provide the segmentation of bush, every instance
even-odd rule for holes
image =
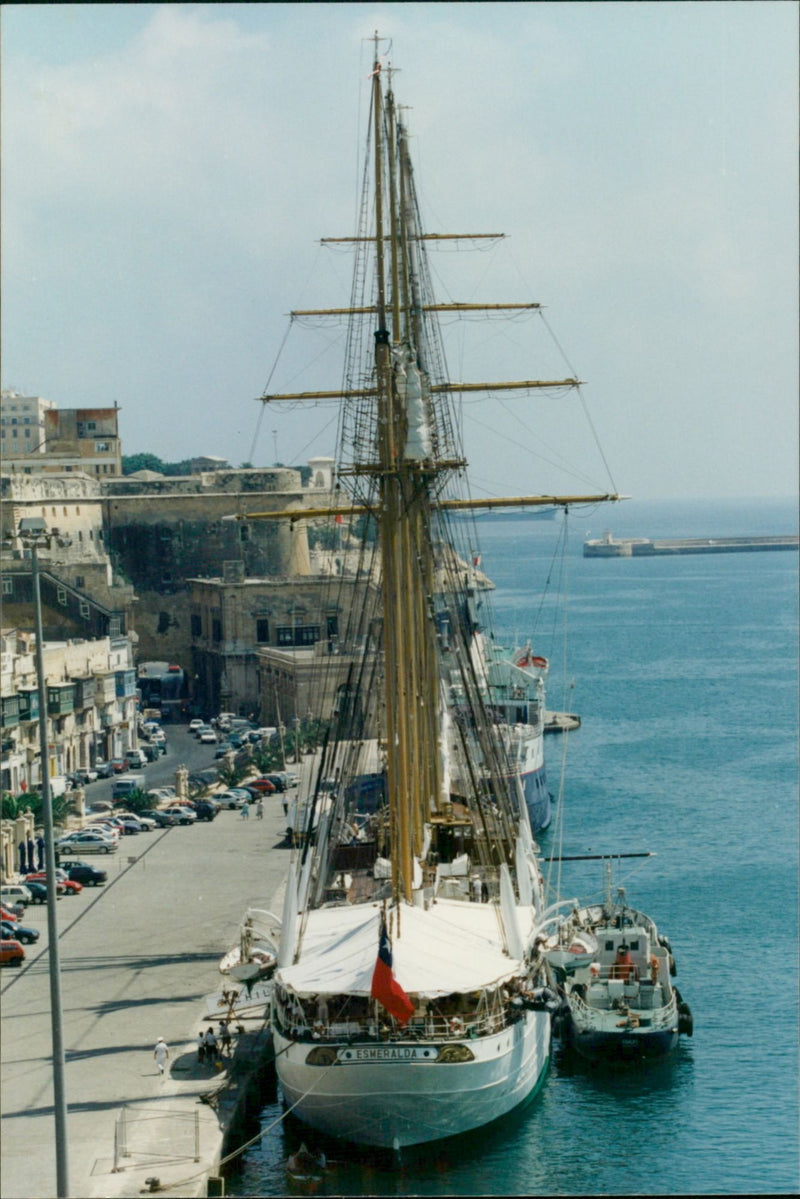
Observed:
[[[35,790],[14,796],[7,792],[3,793],[2,802],[2,815],[4,819],[12,820],[27,810],[31,811],[35,823],[41,825],[43,817],[43,807],[41,794]],[[65,795],[51,795],[51,809],[54,824],[63,825],[68,815],[77,814],[77,808],[69,796]]]
[[[135,815],[137,815],[155,806],[153,800],[143,789],[139,788],[126,795],[124,801],[126,809]]]
[[[248,767],[244,764],[235,760],[233,762],[226,760],[222,760],[218,770],[218,775],[220,782],[222,782],[226,788],[234,787],[245,778],[249,771]]]

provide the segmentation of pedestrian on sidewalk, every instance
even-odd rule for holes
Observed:
[[[157,1063],[159,1074],[163,1075],[165,1071],[165,1065],[170,1056],[168,1047],[165,1042],[163,1037],[159,1037],[154,1048],[154,1057]]]
[[[249,804],[246,800],[242,805],[241,812],[242,819],[249,820]]]
[[[263,806],[263,802],[260,798],[256,805],[256,815],[259,820],[263,819],[263,813],[264,809]]]

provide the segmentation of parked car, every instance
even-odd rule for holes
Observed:
[[[102,833],[117,844],[124,831],[121,826],[115,822],[113,817],[109,816],[94,818],[87,824],[86,828],[92,831]]]
[[[66,851],[75,851],[83,853],[113,853],[117,851],[118,846],[116,841],[112,837],[110,833],[105,833],[99,830],[86,829],[66,835],[56,842],[56,848],[62,853]]]
[[[175,822],[180,825],[189,825],[195,823],[197,819],[196,813],[190,807],[181,805],[176,805],[164,809],[167,813],[175,818]]]
[[[113,816],[100,821],[92,820],[88,827],[95,829],[96,828],[110,832],[116,835],[117,840],[124,835],[134,835],[139,833],[142,829],[138,822],[133,823],[129,820],[121,819],[116,811]],[[130,819],[135,821],[135,817]]]
[[[0,942],[0,965],[7,965],[20,967],[25,958],[25,952],[19,941],[15,939],[2,939]]]
[[[117,811],[115,814],[117,818],[124,821],[129,820],[137,822],[140,827],[140,831],[153,831],[156,826],[156,822],[148,816],[141,814],[125,811]]]
[[[69,879],[80,883],[85,886],[90,885],[95,886],[107,882],[107,872],[88,863],[72,859],[61,859],[61,867],[67,874]]]
[[[80,883],[70,883],[65,872],[61,868],[57,868],[56,873],[56,889],[57,895],[66,894],[74,895],[80,893],[82,887]],[[40,871],[27,876],[28,883],[33,882],[40,883],[46,887],[47,883],[47,876],[45,871]]]
[[[23,944],[31,944],[36,942],[40,936],[40,930],[21,925],[17,922],[2,920],[2,938],[16,940]]]
[[[215,819],[220,809],[219,804],[210,799],[203,799],[194,802],[193,809],[198,820],[211,822]]]
[[[46,903],[48,898],[47,893],[47,889],[45,885],[35,881],[26,884],[31,894],[32,902],[41,904]],[[57,890],[56,898],[60,899],[63,895]]]
[[[112,759],[111,764],[112,770],[114,774],[120,774],[125,772],[128,768],[125,758],[116,758]]]
[[[213,798],[224,807],[231,809],[239,809],[244,801],[250,802],[252,798],[251,794],[243,788],[231,788],[225,791],[216,793]]]
[[[215,760],[223,758],[229,753],[235,752],[235,747],[228,742],[220,743],[214,755]]]
[[[0,899],[7,904],[9,903],[14,904],[21,903],[25,905],[30,903],[32,898],[31,892],[26,885],[20,884],[4,884],[0,889]]]
[[[276,792],[284,792],[287,788],[287,782],[285,776],[280,773],[270,773],[263,776],[266,779],[272,783]]]
[[[200,790],[208,788],[216,784],[218,780],[218,770],[212,767],[194,772],[190,775],[188,780],[190,789]]]
[[[259,794],[267,794],[275,792],[277,788],[268,776],[260,776],[251,780],[244,785],[246,789]]]
[[[73,786],[79,787],[83,787],[97,780],[98,774],[95,769],[83,768],[77,768],[70,777]]]
[[[94,765],[94,769],[98,778],[101,779],[106,779],[111,778],[114,772],[112,764],[113,763],[102,760],[97,760]]]
[[[131,749],[126,752],[125,757],[128,769],[142,769],[146,764],[146,757],[141,749]]]
[[[147,796],[157,803],[174,801],[176,794],[174,786],[165,786],[147,790]]]
[[[162,828],[171,826],[177,823],[174,817],[168,812],[158,809],[148,809],[142,814],[155,822],[156,826]]]
[[[15,910],[15,906],[4,903],[0,905],[0,917],[3,921],[12,922],[18,921],[20,913]]]
[[[240,806],[243,801],[243,797],[230,790],[229,791],[217,792],[214,797],[217,802],[224,808],[235,809]]]

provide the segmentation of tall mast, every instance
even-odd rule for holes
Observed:
[[[378,399],[378,453],[380,488],[379,523],[381,532],[386,693],[386,744],[394,900],[412,900],[414,859],[421,853],[425,822],[437,793],[439,739],[438,682],[430,605],[433,583],[430,523],[430,481],[433,471],[424,431],[429,425],[428,399],[420,394],[419,354],[411,312],[413,305],[410,287],[409,189],[404,155],[398,155],[395,109],[390,86],[383,97],[376,45],[373,97],[375,148],[375,236],[378,328],[374,338]]]

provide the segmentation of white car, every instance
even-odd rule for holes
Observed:
[[[166,813],[174,818],[178,824],[193,824],[198,819],[193,809],[183,805],[175,805],[164,809]]]
[[[122,833],[120,826],[113,823],[108,819],[100,818],[96,818],[89,821],[86,827],[83,831],[89,831],[101,833],[113,841],[118,842]]]
[[[150,789],[147,793],[148,797],[155,801],[154,807],[164,801],[174,801],[176,797],[176,792],[174,786],[166,786]]]
[[[190,732],[195,732],[205,724],[204,720],[196,718],[189,722],[188,728]]]
[[[56,841],[56,847],[60,852],[67,851],[79,853],[115,853],[118,848],[118,843],[103,832],[89,829],[85,829],[68,835]]]
[[[126,820],[126,819],[136,821],[148,831],[151,831],[156,828],[156,821],[149,817],[125,811],[118,811],[114,813],[119,819]]]
[[[0,887],[0,899],[7,905],[12,905],[16,903],[30,904],[32,898],[30,890],[25,886],[21,884],[8,884]]]
[[[207,728],[203,728],[198,734],[198,740],[202,743],[212,743],[216,744],[217,740],[217,736],[213,729]]]

